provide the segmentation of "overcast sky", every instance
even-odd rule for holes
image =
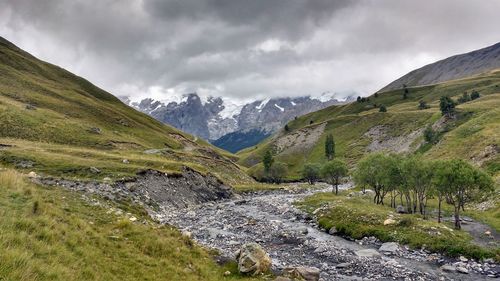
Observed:
[[[448,56],[484,47],[500,41],[500,0],[471,0],[415,1],[390,0],[356,1],[313,0],[40,0],[0,0],[0,35],[42,59],[61,66],[87,79],[118,96],[125,95],[137,98],[149,96],[162,99],[172,95],[196,91],[203,95],[230,97],[235,100],[281,96],[317,95],[327,91],[346,93],[370,94],[411,70]]]

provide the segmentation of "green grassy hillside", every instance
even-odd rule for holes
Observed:
[[[286,163],[289,169],[289,179],[298,179],[304,163],[311,162],[321,163],[327,160],[324,154],[324,144],[327,134],[333,134],[336,144],[336,156],[345,158],[351,166],[367,152],[375,150],[390,150],[406,153],[419,152],[430,158],[448,158],[455,157],[467,159],[485,168],[494,176],[500,178],[500,71],[494,71],[477,76],[434,85],[410,88],[407,99],[403,99],[403,89],[374,94],[365,101],[331,107],[299,117],[288,124],[289,131],[283,130],[274,136],[255,146],[239,152],[239,163],[252,169],[256,168],[267,150],[273,151],[276,160]],[[465,92],[471,93],[473,89],[479,91],[481,98],[458,105],[456,119],[444,121],[439,110],[439,97],[448,96],[455,100]],[[432,124],[441,137],[435,145],[424,144],[423,130]],[[418,110],[419,100],[425,101],[430,108]],[[380,105],[384,105],[388,112],[379,112]]]
[[[252,182],[241,169],[233,163],[234,156],[216,148],[203,141],[160,123],[152,118],[125,105],[114,96],[100,89],[89,82],[58,67],[39,60],[18,48],[4,39],[0,39],[0,163],[7,166],[36,171],[47,175],[99,179],[107,177],[114,179],[133,175],[139,170],[149,168],[167,172],[178,172],[184,164],[204,173],[210,171],[228,184]],[[94,167],[102,171],[97,175],[93,174],[90,167]]]
[[[137,207],[84,196],[59,188],[49,188],[36,186],[27,182],[19,173],[12,170],[0,170],[0,245],[2,249],[0,253],[0,280],[100,280],[104,281],[119,280],[250,280],[235,274],[224,277],[224,271],[238,272],[235,264],[229,264],[223,267],[217,265],[209,253],[195,244],[172,227],[158,224],[150,220],[145,211]]]

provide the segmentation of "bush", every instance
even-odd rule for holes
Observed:
[[[440,99],[440,109],[442,113],[443,116],[450,116],[454,114],[455,110],[456,103],[449,97],[445,96],[442,96]]]
[[[431,143],[432,144],[436,142],[437,138],[437,133],[433,130],[431,126],[428,126],[424,131],[424,139],[427,143]]]
[[[471,94],[470,99],[473,100],[478,99],[480,96],[479,92],[478,92],[474,90]]]
[[[425,101],[421,100],[420,99],[418,109],[421,110],[430,108]]]
[[[380,105],[379,112],[387,112],[387,110],[385,106],[386,105]]]

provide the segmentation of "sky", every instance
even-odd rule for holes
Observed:
[[[180,0],[0,0],[0,35],[43,60],[56,64],[87,79],[117,96],[129,96],[134,100],[150,97],[162,100],[174,99],[185,93],[196,92],[203,96],[220,96],[236,101],[246,101],[271,97],[290,97],[335,92],[340,97],[352,94],[369,95],[411,70],[449,56],[488,46],[500,41],[500,16],[500,0],[443,0],[429,1],[380,0]]]

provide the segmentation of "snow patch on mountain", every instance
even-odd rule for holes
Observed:
[[[281,107],[276,104],[273,105],[281,111],[284,112],[285,110],[285,109]]]

